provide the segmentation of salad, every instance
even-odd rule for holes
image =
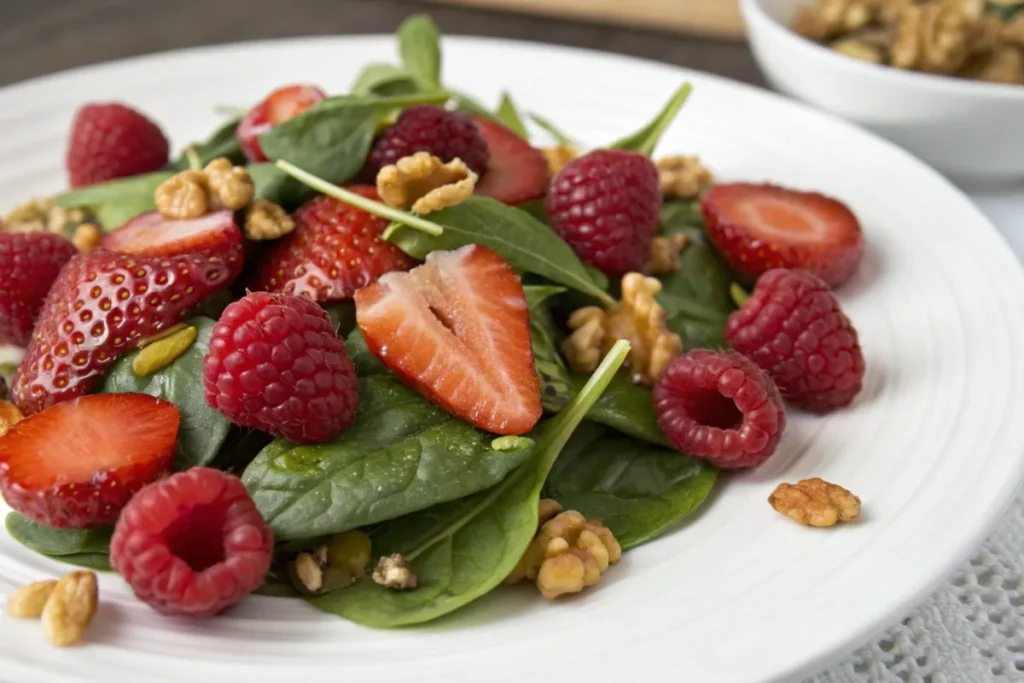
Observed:
[[[305,600],[318,609],[369,627],[391,628],[436,620],[507,584],[533,585],[545,599],[586,598],[627,551],[680,528],[727,471],[756,467],[772,457],[784,433],[787,407],[821,414],[847,407],[860,391],[865,366],[856,331],[832,291],[853,276],[864,248],[861,226],[844,203],[821,194],[760,183],[719,183],[696,156],[653,156],[692,88],[685,82],[642,128],[590,150],[541,115],[523,113],[506,93],[495,111],[442,84],[440,38],[429,17],[413,16],[398,29],[399,62],[367,65],[346,94],[329,95],[313,84],[284,85],[172,160],[162,128],[126,104],[88,103],[74,116],[66,160],[71,189],[11,210],[0,233],[0,343],[25,347],[24,358],[0,389],[0,492],[10,508],[5,530],[28,549],[80,569],[22,587],[6,598],[9,615],[40,619],[51,643],[68,646],[83,639],[99,599],[95,571],[117,571],[144,602],[164,614],[212,618],[252,593]],[[834,483],[812,479],[778,486],[769,503],[797,523],[823,527],[859,518],[860,499]]]

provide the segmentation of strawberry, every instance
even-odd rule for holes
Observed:
[[[251,162],[262,162],[268,160],[261,148],[259,137],[274,127],[301,113],[326,97],[325,93],[317,86],[309,85],[291,85],[275,89],[262,101],[251,109],[241,121],[235,132],[243,152]]]
[[[509,205],[516,205],[543,197],[547,188],[548,166],[543,154],[514,132],[499,123],[479,117],[473,120],[489,149],[489,158],[487,170],[482,176],[476,187],[476,194],[490,197]]]
[[[109,180],[152,172],[160,169],[168,163],[169,143],[161,129],[144,115],[124,105],[115,103],[96,103],[83,106],[77,111],[73,120],[66,158],[66,164],[71,187],[76,188]]]
[[[380,234],[388,225],[387,221],[327,196],[319,196],[300,207],[294,214],[296,228],[294,232],[276,241],[265,255],[251,285],[252,289],[309,296],[317,302],[350,298],[356,290],[373,282],[386,272],[410,269],[416,262],[395,246],[380,239]],[[367,186],[354,186],[349,189],[365,197],[379,199],[375,189]]]
[[[173,403],[143,394],[92,394],[56,405],[16,424],[0,441],[0,493],[12,508],[45,525],[61,528],[84,528],[114,524],[122,508],[139,489],[167,473],[172,465],[180,419],[178,408]]]
[[[469,245],[452,252],[435,251],[428,255],[425,263],[407,273],[386,273],[374,284],[355,292],[356,320],[371,351],[410,386],[457,417],[487,431],[500,434],[526,434],[541,417],[540,386],[534,367],[529,328],[529,316],[522,287],[513,269],[497,253],[482,245]]]
[[[47,296],[30,344],[19,368],[12,390],[13,401],[27,415],[36,413],[58,402],[75,398],[88,392],[102,373],[123,353],[129,351],[140,341],[178,322],[182,315],[211,294],[228,285],[241,269],[241,234],[234,229],[235,248],[225,255],[207,256],[203,244],[189,243],[195,251],[166,255],[156,255],[160,250],[160,239],[141,254],[124,254],[101,248],[74,257],[61,272]],[[210,237],[213,244],[224,237],[215,229]]]
[[[842,202],[818,193],[796,191],[773,185],[739,183],[713,186],[705,193],[701,204],[708,236],[733,269],[751,281],[773,268],[802,269],[809,271],[833,287],[843,284],[851,277],[859,262],[864,249],[862,229],[855,215]]]
[[[14,233],[0,232],[0,344],[11,344],[23,346],[29,343],[36,317],[42,306],[47,293],[63,265],[78,252],[72,243],[60,236],[48,233]]]
[[[242,259],[242,242],[240,229],[235,222],[233,212],[225,210],[211,213],[198,218],[180,220],[164,218],[157,210],[139,215],[103,237],[100,246],[113,251],[142,256],[171,256],[184,253],[195,253],[207,256],[224,257],[234,265],[234,259]]]

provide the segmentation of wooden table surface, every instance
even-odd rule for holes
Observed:
[[[403,0],[0,0],[0,86],[77,66],[178,48],[238,41],[316,35],[391,33],[404,17],[416,11],[429,11],[443,32],[520,39],[598,49],[664,61],[758,84],[764,84],[747,48],[742,42],[609,26]]]

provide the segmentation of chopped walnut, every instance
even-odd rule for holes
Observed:
[[[681,233],[677,233],[670,236],[656,236],[652,241],[650,258],[645,267],[645,272],[654,275],[667,275],[678,271],[680,267],[680,255],[688,242],[687,236]]]
[[[980,54],[970,60],[964,68],[960,75],[971,79],[988,82],[1019,85],[1024,84],[1024,49],[1009,45],[1004,45]]]
[[[562,506],[556,501],[552,499],[540,499],[538,509],[538,527],[542,525],[563,511]]]
[[[330,538],[326,544],[299,554],[290,566],[293,582],[300,591],[309,594],[318,594],[338,590],[349,586],[365,575],[370,558],[371,542],[366,533],[356,530],[339,533]]]
[[[652,385],[671,360],[682,352],[681,339],[665,327],[665,311],[654,297],[661,289],[661,283],[656,278],[646,277],[639,273],[629,273],[622,278],[622,300],[606,311],[596,307],[587,307],[577,310],[569,317],[568,325],[573,331],[562,343],[561,349],[572,369],[578,372],[588,372],[595,369],[598,360],[606,354],[617,340],[624,339],[630,342],[631,347],[626,363],[632,370],[634,382],[648,386]]]
[[[900,16],[897,32],[891,51],[891,64],[896,67],[939,74],[953,74],[961,68],[968,58],[976,22],[981,12],[976,14],[972,2],[958,2],[947,0],[930,4],[912,5],[904,9]]]
[[[515,583],[524,579],[535,580],[538,588],[544,597],[553,599],[561,595],[580,592],[586,587],[597,584],[602,573],[621,559],[622,549],[610,530],[599,522],[587,519],[578,511],[566,511],[558,514],[541,524],[535,537],[527,548],[519,563],[506,582]],[[558,503],[542,501],[541,509]]]
[[[85,253],[90,251],[99,246],[102,238],[102,232],[98,226],[93,223],[86,222],[79,225],[75,230],[72,236],[72,242],[79,252]]]
[[[53,197],[44,197],[31,200],[12,209],[3,217],[3,230],[10,232],[30,232],[45,231],[70,237],[80,225],[91,223],[92,218],[88,212],[81,208],[67,209],[56,204]]]
[[[247,209],[244,227],[246,237],[255,241],[272,240],[277,239],[294,231],[295,227],[294,221],[283,208],[276,203],[261,199],[257,199],[252,202]]]
[[[418,577],[400,553],[381,557],[372,574],[373,581],[378,584],[390,589],[401,590],[418,588],[419,582]]]
[[[656,163],[659,174],[659,182],[662,194],[667,198],[686,199],[692,199],[698,197],[711,183],[713,179],[712,173],[702,164],[697,156],[672,156],[659,159]]]
[[[1000,27],[1000,38],[1007,43],[1024,48],[1024,11],[1009,21],[1004,23]]]
[[[24,415],[17,406],[8,401],[0,399],[0,436],[4,435],[13,427],[24,419]]]
[[[820,0],[819,4],[800,8],[795,16],[793,27],[796,32],[813,40],[822,41],[831,39],[848,32],[857,30],[867,25],[875,15],[875,2],[871,0]]]
[[[563,144],[540,149],[547,162],[548,172],[549,178],[554,176],[567,164],[579,156],[578,150],[574,146]]]
[[[254,184],[247,170],[243,167],[235,166],[226,158],[221,157],[210,161],[204,169],[206,175],[209,192],[211,210],[227,209],[233,211],[245,208],[253,198],[254,190]]]
[[[855,38],[847,38],[834,41],[830,47],[837,52],[858,60],[876,64],[884,63],[885,57],[883,50],[879,47]]]
[[[388,205],[395,208],[411,208],[415,213],[424,214],[460,204],[472,195],[478,177],[476,173],[469,169],[461,159],[455,159],[447,163],[427,152],[418,152],[380,169],[377,178],[377,189],[382,200]]]
[[[844,488],[817,478],[803,480],[793,485],[785,483],[779,485],[769,497],[768,501],[774,509],[798,523],[818,527],[834,526],[839,521],[851,521],[859,518],[861,510],[860,499]]]
[[[218,158],[208,163],[203,170],[187,170],[174,175],[157,187],[153,200],[161,214],[170,219],[184,219],[200,217],[211,211],[223,209],[238,210],[245,208],[252,199],[254,191],[253,181],[244,167],[233,166],[227,158]]]

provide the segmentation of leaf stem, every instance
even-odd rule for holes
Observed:
[[[738,283],[731,283],[729,290],[730,296],[737,307],[742,307],[750,297],[750,294],[743,289]]]
[[[383,108],[405,108],[411,106],[422,104],[445,104],[451,97],[450,92],[441,89],[425,92],[421,92],[403,95],[398,95],[378,97],[372,97],[372,105]]]
[[[196,150],[195,145],[190,145],[185,149],[185,154],[190,170],[200,170],[202,166],[201,160]]]
[[[389,207],[381,202],[370,199],[328,182],[284,160],[279,160],[274,165],[287,174],[313,189],[374,215],[417,230],[436,237],[443,234],[444,229],[441,225],[424,219],[414,214]]]

